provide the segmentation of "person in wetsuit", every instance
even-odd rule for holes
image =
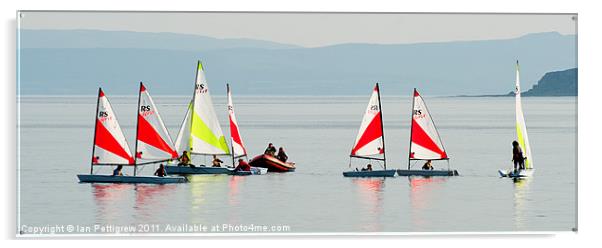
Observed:
[[[523,154],[523,152],[518,142],[517,141],[513,141],[512,143],[513,149],[512,148],[513,155],[512,159],[514,166],[514,171],[521,170],[525,169],[524,162],[525,158]]]
[[[422,169],[425,170],[432,170],[434,169],[432,165],[432,161],[431,160],[427,160],[427,162],[423,165]]]
[[[239,164],[235,169],[235,171],[250,171],[251,169],[250,165],[245,161],[242,159],[240,159],[238,160]]]
[[[154,175],[159,177],[163,177],[167,176],[167,174],[165,170],[165,168],[163,164],[160,164],[159,168],[155,171]]]
[[[264,152],[265,155],[275,156],[276,150],[275,146],[271,143],[269,143],[268,146]]]
[[[278,153],[276,157],[279,160],[285,164],[288,159],[288,157],[283,148],[284,147],[280,147],[278,151]]]

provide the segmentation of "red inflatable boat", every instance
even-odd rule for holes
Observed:
[[[295,164],[291,162],[288,162],[284,163],[277,159],[277,158],[267,155],[263,154],[257,156],[252,159],[249,163],[250,166],[255,167],[268,168],[268,172],[291,172],[295,170]]]

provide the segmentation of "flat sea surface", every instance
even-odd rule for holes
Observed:
[[[234,94],[234,103],[241,133],[251,157],[261,153],[269,142],[286,148],[290,160],[297,163],[297,172],[241,177],[222,175],[201,175],[189,177],[190,183],[171,185],[81,184],[75,175],[89,173],[96,96],[20,96],[20,133],[18,227],[66,225],[91,226],[152,224],[150,232],[165,232],[166,224],[267,226],[277,231],[300,233],[313,232],[376,232],[569,231],[576,226],[576,182],[577,156],[576,97],[536,97],[522,99],[536,171],[533,178],[516,182],[498,176],[497,170],[511,167],[511,143],[515,138],[514,97],[424,97],[434,119],[451,160],[449,165],[461,174],[457,177],[407,177],[360,179],[343,177],[341,172],[366,165],[367,161],[355,159],[350,162],[349,153],[356,136],[369,96],[302,97],[240,96]],[[411,101],[409,96],[383,96],[382,100],[388,168],[407,168]],[[154,100],[174,140],[186,110],[189,96],[154,96]],[[136,96],[113,96],[106,92],[131,148],[134,148]],[[213,97],[214,104],[225,135],[229,137],[225,97]],[[155,168],[153,164],[140,169],[140,174],[151,175]],[[94,170],[98,174],[110,174],[111,167],[100,167]],[[446,162],[433,162],[436,169],[447,168]],[[203,163],[210,158],[194,157],[195,163]],[[132,174],[131,168],[125,168],[125,174]],[[380,163],[372,161],[378,169]],[[224,232],[245,230],[230,229]]]

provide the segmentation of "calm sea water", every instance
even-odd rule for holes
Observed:
[[[235,96],[235,104],[242,136],[250,153],[254,155],[261,153],[268,142],[285,147],[291,160],[297,162],[297,171],[292,173],[242,177],[219,175],[190,176],[190,184],[167,185],[79,184],[75,174],[89,173],[96,96],[62,97],[29,96],[20,98],[20,142],[19,227],[66,225],[91,226],[152,224],[150,232],[165,232],[167,224],[268,226],[289,232],[386,232],[461,231],[569,231],[576,226],[576,97],[525,98],[523,102],[536,171],[535,177],[518,182],[498,177],[497,169],[511,167],[511,143],[515,136],[513,98],[475,98],[425,97],[451,159],[450,166],[458,170],[461,176],[448,178],[413,178],[361,179],[343,178],[342,172],[350,169],[348,155],[358,130],[369,96],[303,97],[252,97]],[[407,166],[411,98],[405,96],[391,97],[383,96],[383,109],[388,168],[403,168]],[[189,96],[155,96],[155,101],[174,140],[184,115]],[[108,95],[132,150],[133,144],[137,98],[133,96],[121,97]],[[214,96],[216,110],[226,136],[228,132],[225,98]],[[143,167],[140,174],[153,174],[154,165]],[[364,166],[367,161],[353,160],[351,168]],[[94,173],[109,174],[110,168],[98,168]],[[434,163],[435,168],[446,168],[447,163]],[[206,158],[198,157],[195,162],[204,162]]]

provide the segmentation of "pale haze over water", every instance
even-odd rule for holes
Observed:
[[[289,225],[291,232],[391,232],[436,231],[568,231],[576,227],[576,97],[523,97],[523,106],[536,169],[534,177],[517,183],[498,176],[497,170],[511,166],[511,143],[515,138],[514,97],[481,98],[435,97],[424,96],[451,159],[450,164],[462,176],[447,178],[410,178],[405,177],[361,179],[343,178],[342,172],[349,169],[349,153],[369,97],[369,86],[366,96],[308,97],[281,97],[237,96],[234,88],[234,101],[241,134],[251,155],[261,154],[269,141],[287,149],[290,160],[297,162],[297,172],[244,177],[194,175],[188,184],[167,185],[79,184],[76,175],[89,173],[96,97],[64,97],[20,96],[20,144],[19,225],[92,224],[230,224]],[[383,96],[383,109],[388,168],[405,168],[407,164],[409,127],[411,103],[409,96],[388,96]],[[155,96],[155,102],[174,140],[191,96]],[[136,96],[116,97],[106,92],[132,150],[134,146]],[[225,97],[214,96],[215,107],[225,135],[229,137]],[[152,174],[154,166],[145,166],[140,174]],[[352,168],[364,166],[367,161],[354,160]],[[110,168],[100,168],[97,173],[110,174]],[[445,168],[447,164],[435,162],[435,169]],[[128,167],[125,174],[132,174]]]

